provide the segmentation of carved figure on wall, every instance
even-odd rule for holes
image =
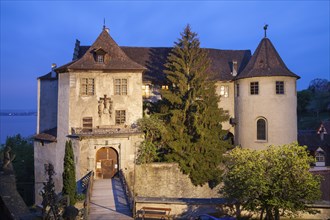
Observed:
[[[4,150],[3,164],[2,167],[3,170],[11,168],[9,166],[9,165],[15,158],[16,155],[14,154],[9,153],[11,152],[11,148],[10,146],[6,146]]]
[[[109,101],[109,110],[110,118],[112,115],[113,102],[110,98]]]
[[[98,103],[98,113],[100,118],[103,112],[103,106],[104,108],[103,104],[103,100],[99,100]]]
[[[103,112],[104,115],[105,114],[110,114],[110,118],[112,115],[112,105],[113,103],[110,97],[109,99],[104,93],[104,97],[100,99],[98,103],[99,103],[98,108],[99,111],[98,111],[100,118]]]

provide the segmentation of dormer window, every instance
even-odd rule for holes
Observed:
[[[324,149],[318,148],[315,153],[315,157],[316,161],[315,165],[318,166],[325,166],[326,155],[324,151],[322,150]]]
[[[106,51],[101,48],[94,50],[94,56],[96,63],[103,64],[105,61],[105,57]]]
[[[97,62],[100,63],[104,63],[104,55],[97,55]]]

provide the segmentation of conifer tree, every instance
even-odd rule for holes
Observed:
[[[66,141],[65,150],[64,163],[63,182],[63,187],[62,192],[64,195],[68,195],[70,199],[70,205],[74,205],[76,202],[76,189],[75,168],[74,157],[71,139],[70,141]]]
[[[228,117],[223,110],[218,108],[219,97],[215,93],[215,83],[207,78],[210,73],[210,63],[207,52],[200,48],[200,43],[196,33],[192,32],[190,26],[187,25],[168,57],[167,63],[165,65],[166,69],[164,72],[168,81],[169,89],[161,91],[163,99],[161,111],[167,126],[168,133],[171,137],[167,141],[168,153],[166,157],[168,161],[178,162],[184,174],[188,174],[191,180],[194,185],[202,185],[207,182],[217,184],[221,175],[219,167],[222,161],[222,155],[229,146],[229,142],[223,141],[224,132],[220,123],[228,119]]]

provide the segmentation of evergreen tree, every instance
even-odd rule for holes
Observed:
[[[200,43],[196,33],[192,32],[190,26],[187,25],[168,57],[168,61],[165,65],[166,69],[164,72],[168,81],[169,89],[162,91],[163,100],[161,110],[162,115],[167,127],[169,138],[166,142],[169,151],[165,158],[171,162],[178,162],[184,174],[188,174],[191,180],[194,185],[202,185],[207,182],[216,184],[219,182],[220,172],[219,166],[222,160],[222,155],[229,146],[227,142],[222,140],[225,132],[222,129],[221,123],[229,118],[223,110],[218,108],[219,97],[215,94],[215,86],[214,82],[208,79],[210,67],[210,62],[207,52],[200,48]]]
[[[75,169],[74,156],[72,146],[72,142],[70,141],[66,141],[65,150],[64,163],[63,182],[63,187],[62,192],[64,195],[68,195],[70,199],[70,205],[74,205],[76,202],[76,188]]]
[[[144,141],[140,144],[138,153],[137,158],[137,163],[140,164],[163,161],[162,157],[164,154],[162,150],[163,147],[166,134],[166,129],[162,121],[157,118],[156,115],[152,115],[149,117],[145,117],[139,120],[138,121],[137,123],[140,129],[145,133],[145,137]]]
[[[55,185],[53,180],[53,176],[55,175],[54,167],[53,165],[49,163],[45,168],[45,172],[47,173],[48,177],[47,183],[43,183],[44,187],[43,186],[43,190],[41,193],[43,199],[42,203],[43,209],[42,214],[43,212],[43,219],[58,219],[60,218],[60,214],[59,205],[57,201],[57,196],[55,190]]]

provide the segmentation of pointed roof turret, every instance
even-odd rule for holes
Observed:
[[[265,36],[261,41],[258,46],[253,55],[244,69],[235,79],[249,78],[254,77],[280,76],[284,76],[295,77],[299,79],[300,77],[289,70],[281,58],[273,45],[269,39]]]
[[[108,33],[109,32],[107,28],[103,28],[101,33],[96,40],[92,45],[81,58],[65,67],[70,70],[115,70],[145,70],[145,67],[144,67],[130,59],[117,44]],[[97,57],[101,54],[102,58]]]

